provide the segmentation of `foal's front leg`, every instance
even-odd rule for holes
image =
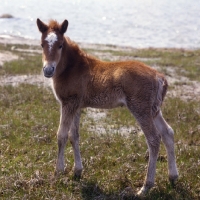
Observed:
[[[81,159],[79,144],[79,129],[80,115],[80,111],[77,111],[73,119],[69,133],[69,139],[72,145],[74,154],[74,174],[76,177],[80,177],[82,172],[83,167]]]
[[[58,148],[58,153],[56,167],[56,173],[59,172],[64,172],[65,163],[64,160],[64,151],[68,138],[68,134],[71,124],[73,120],[73,114],[69,112],[69,110],[67,106],[63,106],[62,104],[61,109],[60,122],[57,134]]]

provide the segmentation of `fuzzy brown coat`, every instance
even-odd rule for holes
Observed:
[[[164,119],[160,108],[166,94],[168,85],[164,75],[152,68],[138,61],[105,62],[88,55],[83,51],[73,42],[68,38],[63,36],[68,26],[68,21],[64,20],[62,24],[52,21],[47,25],[38,19],[37,24],[39,29],[42,34],[41,40],[41,44],[43,48],[43,66],[44,76],[53,78],[53,90],[61,105],[61,113],[60,122],[57,135],[58,141],[58,155],[56,167],[56,172],[64,171],[64,150],[68,137],[73,147],[75,161],[74,168],[74,172],[76,176],[80,176],[83,168],[81,158],[79,147],[79,132],[80,110],[85,107],[102,108],[110,109],[119,106],[126,106],[135,117],[140,125],[145,135],[149,151],[149,162],[146,177],[143,186],[138,193],[140,195],[145,194],[154,184],[154,180],[156,168],[156,164],[161,137],[165,145],[167,151],[168,161],[169,178],[173,183],[178,177],[178,173],[176,165],[174,149],[174,134],[173,130]]]

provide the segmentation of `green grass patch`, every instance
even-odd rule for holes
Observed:
[[[18,49],[29,50],[41,50],[41,48],[39,44],[37,45],[20,44],[4,44],[0,43],[0,51],[9,51],[17,53],[20,53],[16,50]]]
[[[5,86],[0,88],[0,111],[1,115],[0,132],[0,155],[1,159],[0,178],[0,198],[3,199],[111,199],[134,199],[136,191],[142,186],[146,171],[147,161],[145,156],[147,148],[144,136],[141,136],[136,133],[132,132],[125,136],[113,133],[116,128],[116,123],[118,128],[125,126],[137,126],[135,121],[128,111],[122,108],[106,111],[106,119],[103,118],[99,121],[95,121],[88,117],[86,110],[82,111],[80,130],[81,139],[80,145],[84,168],[83,177],[79,180],[73,180],[73,157],[72,148],[69,142],[66,148],[65,155],[67,167],[66,173],[57,178],[54,177],[54,169],[57,152],[56,132],[58,127],[59,119],[59,106],[50,90],[45,88],[24,84],[17,87]],[[180,174],[180,178],[175,188],[171,187],[168,181],[167,168],[166,153],[162,144],[160,155],[163,159],[159,159],[157,164],[156,187],[152,189],[145,199],[198,199],[200,196],[200,179],[199,175],[200,159],[199,161],[200,149],[199,129],[200,119],[199,114],[200,102],[196,101],[185,102],[177,98],[175,99],[167,98],[163,107],[163,114],[168,122],[175,129],[175,136],[177,163]],[[96,131],[92,133],[88,130],[96,123],[103,123],[109,127],[106,134],[100,134]]]
[[[147,148],[144,136],[140,134],[140,130],[136,121],[127,109],[121,108],[110,110],[101,110],[97,112],[106,112],[105,116],[98,118],[92,117],[85,108],[82,112],[80,130],[81,139],[80,145],[84,168],[83,174],[80,180],[73,180],[73,154],[71,146],[68,142],[65,153],[67,168],[66,173],[55,179],[54,170],[57,153],[57,145],[56,134],[59,122],[59,105],[56,101],[51,90],[46,88],[26,84],[22,84],[16,87],[6,86],[0,86],[0,181],[0,199],[86,199],[135,199],[135,195],[142,185],[144,180],[147,166],[146,152]],[[200,199],[200,176],[199,172],[200,164],[200,141],[199,137],[200,127],[200,100],[185,101],[178,98],[171,98],[167,97],[163,106],[163,114],[166,120],[174,128],[177,162],[180,178],[174,189],[168,182],[166,153],[163,145],[161,145],[159,158],[157,164],[156,185],[144,199],[192,199]],[[167,73],[167,67],[173,67],[178,75],[183,75],[193,80],[199,80],[200,50],[164,49],[141,49],[130,51],[117,51],[113,45],[110,50],[85,49],[89,52],[100,51],[98,52],[124,58],[128,57],[132,59],[148,58],[145,62],[151,65],[157,65],[162,67],[162,71]],[[40,49],[40,46],[18,45],[0,45],[0,52],[9,51],[17,55],[19,59],[15,61],[5,63],[0,69],[0,75],[39,74],[41,70],[41,55],[36,53],[32,54],[17,51],[17,49]],[[184,82],[178,82],[174,85],[188,84]],[[102,134],[101,129],[105,130]]]
[[[34,74],[38,74],[42,69],[42,64],[41,55],[30,56],[26,56],[26,60],[22,54],[19,58],[19,59],[11,61],[12,62],[5,62],[3,66],[4,67],[0,69],[0,75],[21,75]]]
[[[33,74],[37,74],[41,71],[42,67],[42,59],[41,54],[37,53],[33,53],[30,51],[29,53],[29,50],[38,50],[42,49],[37,46],[21,45],[14,45],[8,44],[6,45],[0,44],[0,52],[4,53],[5,52],[9,52],[13,54],[18,56],[18,59],[9,62],[5,62],[1,68],[0,66],[0,75],[22,75]],[[25,50],[23,51],[18,51],[18,49]],[[27,53],[26,51],[27,49]]]

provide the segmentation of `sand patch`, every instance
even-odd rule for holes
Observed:
[[[11,53],[12,52],[5,51],[4,52],[0,52],[0,64],[1,68],[3,64],[5,62],[7,62],[18,59],[18,56]]]
[[[16,75],[14,76],[10,75],[8,76],[0,76],[0,85],[3,86],[7,85],[18,86],[18,85],[23,83],[24,84],[30,84],[42,86],[46,86],[50,87],[51,83],[51,80],[46,78],[42,75]]]

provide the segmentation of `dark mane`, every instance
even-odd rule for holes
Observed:
[[[71,60],[73,61],[79,59],[77,58],[81,59],[79,61],[83,64],[88,64],[93,60],[97,60],[97,58],[95,58],[95,57],[88,54],[78,46],[78,44],[73,41],[68,37],[65,37],[68,45],[69,45],[73,52],[70,59]]]

